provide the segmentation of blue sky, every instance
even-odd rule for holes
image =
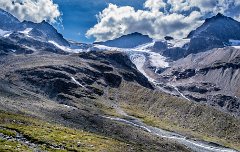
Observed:
[[[65,38],[81,42],[85,42],[89,43],[95,41],[104,41],[116,38],[131,33],[138,32],[149,36],[155,39],[161,39],[167,35],[176,38],[183,38],[187,36],[189,32],[200,26],[206,18],[213,16],[219,13],[232,17],[240,22],[240,0],[0,0],[0,8],[9,12],[22,21],[25,20],[36,22],[40,22],[45,20],[54,25]],[[59,25],[59,18],[63,20]]]
[[[141,9],[143,6],[144,0],[55,0],[53,1],[59,5],[60,12],[63,14],[61,17],[63,21],[62,23],[63,27],[59,26],[56,26],[59,32],[63,34],[65,38],[70,39],[72,39],[81,42],[92,42],[96,39],[92,38],[86,38],[85,34],[89,28],[93,27],[97,22],[96,14],[97,14],[102,11],[102,10],[108,6],[108,3],[112,3],[117,5],[120,6],[124,6],[128,5],[133,7],[137,9]]]

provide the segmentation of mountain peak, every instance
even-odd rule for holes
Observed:
[[[130,35],[142,36],[144,35],[138,32],[133,32],[135,33],[127,34]],[[127,36],[126,34],[125,36]]]
[[[240,38],[239,33],[240,35],[240,23],[232,18],[230,17],[228,17],[220,13],[217,14],[217,15],[210,18],[207,18],[203,24],[195,30],[189,33],[188,38],[199,37],[209,37],[209,36],[224,40],[224,41],[228,41],[230,39],[238,39]]]
[[[105,45],[111,47],[128,48],[132,48],[137,46],[140,45],[147,43],[149,43],[153,41],[148,35],[144,35],[140,33],[136,32],[129,34],[121,36],[121,37],[111,40],[103,42],[97,42],[94,44],[98,44]]]
[[[219,13],[216,15],[206,19],[205,22],[212,22],[218,20],[230,19],[234,20],[231,18],[226,16],[221,13]]]
[[[218,17],[226,17],[221,13],[219,13],[215,16]]]

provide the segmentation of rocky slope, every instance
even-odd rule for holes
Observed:
[[[186,97],[197,102],[203,102],[229,112],[236,115],[240,116],[240,106],[239,93],[240,75],[239,71],[240,65],[240,51],[237,49],[229,47],[224,48],[211,50],[203,53],[194,54],[180,60],[173,62],[171,68],[167,69],[167,70],[160,74],[163,80],[166,80],[168,85],[177,87]]]

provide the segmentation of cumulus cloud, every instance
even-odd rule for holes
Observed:
[[[219,12],[237,18],[239,17],[239,11],[233,10],[240,6],[239,0],[203,0],[199,1],[193,0],[147,0],[143,5],[143,10],[136,10],[132,7],[128,6],[124,6],[120,7],[111,3],[110,5],[97,15],[98,23],[93,27],[87,31],[86,36],[91,37],[92,36],[96,38],[96,41],[103,41],[116,38],[122,35],[129,34],[135,32],[139,32],[143,34],[146,34],[156,39],[160,39],[166,35],[170,35],[176,37],[185,37],[189,32],[197,27],[202,24],[205,18],[218,13]]]
[[[159,11],[161,9],[166,7],[166,3],[162,0],[149,0],[145,2],[144,7],[147,8],[151,9],[153,11]]]
[[[53,1],[51,0],[0,0],[0,8],[9,12],[22,21],[25,20],[36,22],[40,22],[44,20],[51,22],[54,22],[59,18],[61,14],[58,8],[58,5],[53,3]]]

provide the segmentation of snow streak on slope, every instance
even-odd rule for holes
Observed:
[[[78,85],[83,88],[85,88],[85,86],[80,83],[73,77],[71,77],[72,81]]]
[[[73,53],[78,53],[84,51],[81,49],[73,49],[69,47],[59,45],[57,42],[53,41],[47,41],[52,44],[58,48],[66,52]]]
[[[183,98],[189,101],[190,101],[190,99],[186,97],[183,93],[181,93],[177,87],[172,85],[171,85]]]
[[[152,80],[151,76],[150,78],[146,72],[145,73],[144,66],[146,61],[146,57],[142,54],[138,53],[133,53],[135,54],[130,55],[130,59],[132,62],[137,67],[138,71],[139,71],[151,82],[155,81],[154,80],[153,78]]]

